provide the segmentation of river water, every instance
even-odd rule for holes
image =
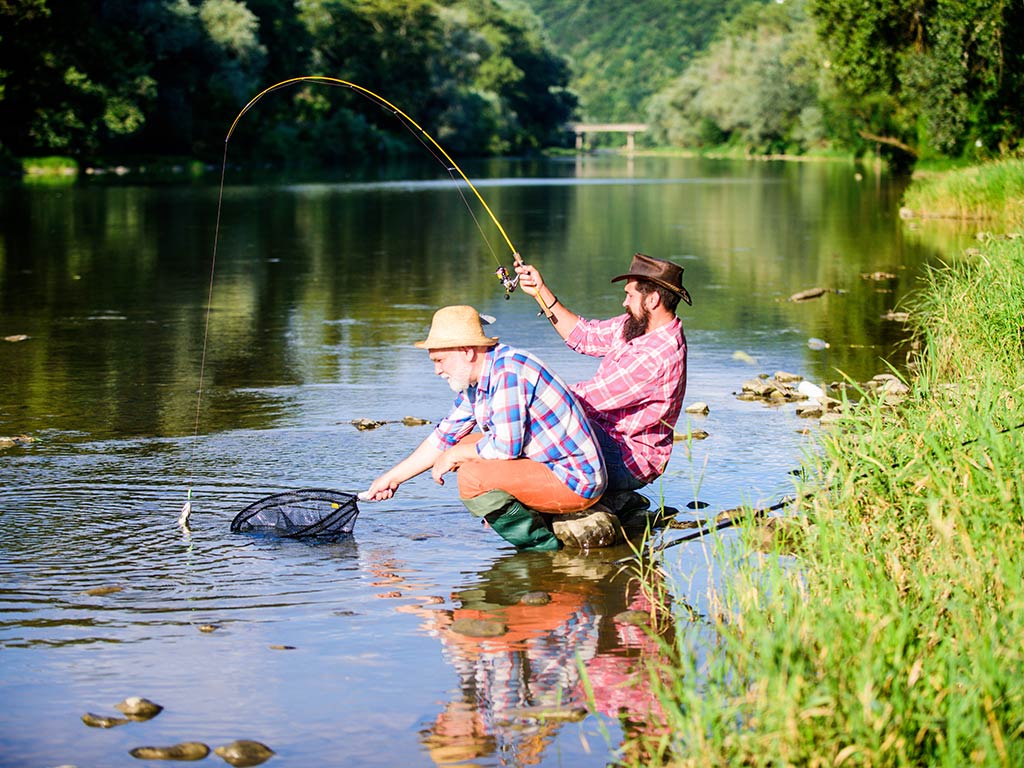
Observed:
[[[518,554],[464,512],[454,488],[417,477],[387,503],[364,504],[352,538],[323,545],[231,535],[232,516],[262,495],[306,486],[358,491],[422,440],[431,427],[401,424],[406,415],[436,421],[450,405],[451,393],[413,342],[423,339],[435,308],[466,302],[497,318],[492,333],[537,353],[568,381],[589,377],[598,363],[571,353],[521,292],[506,300],[493,272],[511,251],[472,193],[435,166],[310,179],[259,179],[229,167],[218,232],[216,182],[153,186],[104,179],[0,189],[0,338],[0,434],[33,439],[0,454],[0,766],[137,766],[128,751],[137,746],[258,739],[277,751],[270,765],[424,766],[469,760],[478,765],[593,766],[615,761],[625,731],[645,728],[658,706],[638,681],[661,652],[647,634],[616,616],[628,608],[651,609],[650,600],[612,561],[625,552]],[[586,317],[618,314],[623,284],[610,284],[636,250],[679,261],[695,305],[679,307],[690,347],[687,402],[708,402],[709,416],[682,416],[678,430],[703,429],[708,439],[678,442],[664,479],[647,494],[697,516],[745,503],[771,503],[792,489],[790,472],[812,443],[791,405],[773,408],[734,397],[748,378],[785,369],[821,383],[869,378],[905,361],[904,327],[885,314],[899,308],[937,252],[897,217],[900,185],[869,166],[593,156],[579,159],[467,163],[463,166],[525,260],[537,265],[565,304]],[[683,625],[697,629],[728,572],[713,548],[696,542],[667,550],[664,600]],[[116,715],[114,703],[140,695],[165,707],[157,718],[108,729],[86,727],[82,714]],[[479,639],[452,630],[458,618],[496,617],[509,628],[503,637]],[[541,707],[587,707],[585,718],[536,717]],[[190,489],[195,509],[190,532],[175,523]],[[813,286],[831,289],[817,300],[793,304],[786,297]],[[536,608],[518,603],[528,591],[547,591],[552,602]],[[352,426],[361,417],[388,423],[371,431]]]

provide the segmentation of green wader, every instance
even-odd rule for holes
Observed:
[[[560,549],[562,545],[548,526],[540,513],[527,507],[508,493],[500,490],[492,490],[475,497],[461,500],[474,516],[483,518],[498,535],[519,549],[537,551],[542,550],[551,551]]]

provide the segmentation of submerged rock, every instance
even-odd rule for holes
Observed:
[[[690,414],[707,415],[710,410],[708,404],[701,401],[697,401],[685,407],[685,412]]]
[[[249,740],[237,740],[229,744],[216,747],[213,751],[231,765],[240,768],[258,765],[266,761],[276,753],[271,748],[257,741]]]
[[[531,606],[541,606],[546,605],[551,602],[551,597],[549,593],[542,591],[533,591],[525,594],[521,597],[519,602],[524,605]]]
[[[4,449],[9,448],[27,445],[35,441],[31,436],[24,434],[20,435],[12,436],[0,436],[0,449]]]
[[[532,707],[523,707],[506,709],[503,714],[506,718],[527,719],[573,722],[578,722],[584,719],[590,712],[584,707],[579,706],[571,707],[557,707],[536,706]]]
[[[641,626],[650,624],[651,620],[651,615],[647,611],[635,610],[629,610],[618,613],[614,616],[614,620],[619,623]]]
[[[105,728],[110,728],[130,723],[132,719],[118,717],[97,715],[92,713],[84,713],[81,718],[84,724],[90,727]]]
[[[363,431],[375,429],[382,426],[387,422],[373,420],[368,418],[359,418],[351,421],[351,424],[359,430]]]
[[[621,526],[617,517],[600,502],[581,512],[551,516],[552,528],[555,535],[566,547],[584,550],[609,547],[623,540]]]
[[[129,697],[114,706],[114,708],[126,715],[135,720],[147,720],[153,718],[162,711],[163,707],[145,698],[139,697]]]
[[[801,302],[817,298],[829,292],[829,289],[819,287],[815,287],[795,293],[789,297],[789,301],[794,302]]]
[[[455,620],[450,627],[453,632],[469,637],[482,638],[488,638],[501,637],[508,632],[507,626],[500,621],[487,619],[471,619],[466,618]]]
[[[189,761],[202,759],[209,755],[210,749],[207,745],[199,742],[184,742],[170,746],[163,747],[145,746],[130,750],[129,754],[137,759],[156,760],[184,760]]]
[[[432,422],[426,419],[411,416],[407,416],[403,418],[402,423],[406,426],[419,426],[431,424]]]
[[[85,591],[81,594],[92,596],[103,596],[116,593],[122,591],[124,588],[120,586],[108,585],[110,586],[104,586],[92,588]]]

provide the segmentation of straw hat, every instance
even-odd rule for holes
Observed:
[[[692,300],[687,290],[682,285],[681,280],[683,268],[669,261],[648,256],[637,252],[633,257],[628,273],[612,278],[611,282],[631,279],[646,280],[654,283],[680,296],[687,304],[692,306]]]
[[[435,312],[427,339],[421,342],[416,342],[415,347],[423,349],[443,349],[478,346],[493,346],[498,343],[498,338],[484,336],[481,317],[473,307],[464,305],[443,307]]]

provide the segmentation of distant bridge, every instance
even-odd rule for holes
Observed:
[[[573,122],[566,125],[567,129],[575,133],[576,139],[575,146],[578,152],[585,148],[587,134],[612,132],[619,133],[626,133],[626,153],[633,153],[635,148],[634,138],[636,133],[648,131],[648,125],[640,123],[587,123]]]

